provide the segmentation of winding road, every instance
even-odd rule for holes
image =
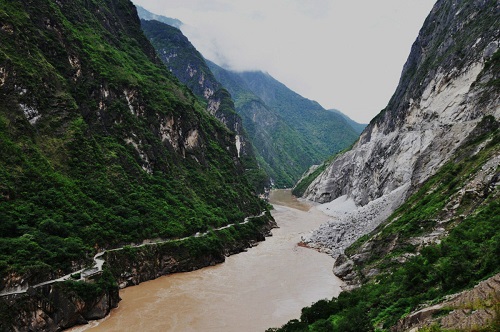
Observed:
[[[19,287],[15,290],[4,291],[0,292],[0,297],[26,293],[31,288],[35,288],[59,282],[70,280],[85,282],[89,277],[102,273],[102,268],[105,260],[100,258],[108,251],[117,251],[122,250],[126,247],[142,247],[150,245],[156,245],[169,242],[184,241],[193,237],[198,237],[205,236],[210,232],[208,231],[203,233],[197,233],[193,235],[178,239],[160,240],[158,241],[148,242],[136,245],[135,244],[127,246],[102,251],[96,254],[93,258],[94,263],[92,267],[78,270],[56,279],[47,281],[31,286]],[[255,216],[246,217],[242,223],[235,223],[227,225],[211,230],[210,231],[218,231],[232,227],[238,224],[240,225],[249,223],[251,219],[265,216],[266,210],[259,215]],[[72,277],[72,276],[80,274],[80,278],[78,279]]]

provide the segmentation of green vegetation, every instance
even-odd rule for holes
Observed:
[[[493,55],[485,64],[485,70],[488,70],[492,72],[492,73],[496,73],[500,72],[500,49],[493,54]],[[500,79],[497,74],[497,77],[489,81],[488,80],[487,86],[491,86],[497,89],[500,89]]]
[[[138,247],[126,247],[121,250],[113,250],[106,253],[105,260],[109,263],[112,274],[119,279],[133,267],[141,266],[139,274],[142,279],[146,275],[157,276],[158,272],[167,273],[189,271],[224,261],[225,257],[229,254],[239,252],[247,248],[255,241],[263,240],[263,229],[269,229],[268,224],[270,213],[264,216],[252,218],[248,223],[235,225],[231,227],[219,230],[211,230],[206,235],[195,236],[180,240],[176,240],[150,245]]]
[[[263,193],[265,187],[269,187],[269,177],[263,169],[259,167],[254,149],[242,124],[242,120],[236,111],[234,103],[229,93],[215,78],[203,57],[182,33],[179,29],[157,21],[149,21],[141,20],[141,26],[146,36],[154,47],[159,57],[172,73],[196,95],[202,104],[218,105],[217,110],[213,109],[210,111],[230,130],[239,135],[242,142],[240,153],[240,158],[247,178],[256,193]]]
[[[144,33],[155,49],[159,57],[172,73],[197,96],[204,101],[205,88],[209,88],[214,92],[219,88],[218,84],[202,56],[182,33],[179,29],[164,23],[157,21],[141,20],[141,26]],[[201,85],[199,81],[202,75],[205,80]]]
[[[88,264],[97,249],[114,247],[148,238],[178,238],[243,220],[245,216],[258,214],[266,208],[265,203],[256,198],[240,164],[235,163],[234,135],[204,110],[204,106],[157,61],[154,50],[143,34],[131,3],[125,0],[79,0],[63,3],[45,0],[34,6],[28,1],[4,1],[0,3],[0,19],[5,28],[0,31],[0,157],[0,278],[12,273],[22,274],[31,284],[71,271],[75,264]],[[197,133],[195,145],[186,144],[191,133]]]
[[[61,283],[54,284],[56,288],[64,291],[65,294],[72,294],[86,303],[91,303],[97,299],[99,299],[102,295],[111,291],[118,288],[114,278],[109,270],[105,268],[100,276],[96,278],[96,282],[88,282],[68,281]]]
[[[363,237],[347,250],[348,255],[354,255],[364,242],[371,241],[370,259],[357,268],[378,268],[382,273],[370,280],[366,279],[364,284],[354,291],[341,293],[337,299],[320,301],[303,310],[300,320],[291,321],[279,329],[269,331],[388,331],[400,319],[422,304],[437,302],[445,296],[472,287],[479,282],[500,272],[500,207],[498,187],[475,193],[467,193],[457,196],[465,185],[471,181],[484,164],[500,150],[500,135],[497,122],[491,117],[485,117],[475,130],[475,138],[467,141],[450,162],[445,165],[432,177],[399,209],[383,224],[369,236]],[[416,247],[410,244],[409,239],[428,234],[439,220],[450,234],[439,243],[423,247],[416,256]],[[459,205],[449,219],[449,210],[444,207],[459,196]],[[405,254],[412,254],[403,264],[394,259]],[[495,327],[486,327],[485,331],[492,331]],[[480,145],[482,150],[474,155]],[[430,331],[440,330],[437,326]]]
[[[326,162],[319,166],[312,172],[298,182],[295,186],[292,191],[292,194],[297,197],[302,197],[305,191],[312,182],[313,181],[325,170],[328,165]]]
[[[356,132],[356,133],[361,134],[365,128],[366,128],[367,124],[364,124],[358,123],[355,121],[351,119],[340,111],[335,109],[329,109],[330,112],[333,112],[342,116],[346,121]]]
[[[262,167],[273,180],[276,187],[280,188],[293,186],[311,165],[319,164],[335,153],[351,145],[359,135],[346,121],[343,116],[336,113],[324,110],[320,105],[297,94],[267,74],[260,72],[249,72],[237,73],[226,70],[208,61],[210,68],[219,82],[228,89],[235,101],[236,109],[243,119],[243,124],[255,148],[257,157]]]

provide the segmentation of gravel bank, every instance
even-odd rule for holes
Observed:
[[[359,238],[375,229],[380,223],[390,216],[393,211],[403,203],[407,191],[409,187],[409,183],[401,186],[389,193],[363,206],[356,206],[353,200],[346,196],[342,196],[331,202],[317,206],[317,209],[323,212],[332,218],[309,235],[302,237],[302,241],[308,246],[328,253],[335,257],[343,253],[345,249]]]

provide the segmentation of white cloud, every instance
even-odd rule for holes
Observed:
[[[339,0],[231,0],[166,0],[162,1],[148,0],[133,0],[137,4],[155,13],[180,19],[186,24],[181,29],[203,55],[217,63],[235,70],[261,70],[266,71],[295,91],[307,98],[316,100],[326,108],[337,108],[359,122],[367,122],[385,107],[397,85],[402,68],[415,38],[435,0],[359,0],[355,1]]]

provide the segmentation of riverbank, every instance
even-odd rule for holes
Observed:
[[[95,256],[99,272],[85,278],[92,282],[73,281],[70,274],[67,281],[53,280],[0,297],[0,330],[33,330],[56,331],[93,320],[100,319],[108,315],[112,308],[116,307],[119,300],[117,281],[123,287],[153,279],[165,274],[193,270],[223,262],[226,256],[243,251],[247,248],[264,239],[276,225],[271,215],[267,212],[261,216],[253,217],[231,227],[225,227],[203,234],[196,234],[188,238],[138,246],[129,246],[116,250],[110,250]],[[73,279],[81,279],[83,271],[80,270],[74,273]],[[102,260],[106,262],[102,270],[98,267]]]
[[[294,318],[298,317],[302,308],[324,298],[331,298],[338,295],[342,282],[332,274],[331,270],[334,260],[329,256],[297,245],[301,237],[309,233],[330,218],[310,205],[295,199],[285,192],[279,192],[271,195],[271,202],[276,204],[272,215],[280,228],[271,230],[274,235],[243,253],[227,257],[225,263],[191,272],[171,274],[136,286],[123,289],[120,293],[122,300],[118,308],[112,311],[110,316],[103,320],[71,331],[131,331],[135,330],[192,331],[249,331],[264,330],[272,326],[279,326]]]
[[[344,253],[344,250],[362,236],[372,231],[383,221],[388,218],[393,211],[403,203],[407,191],[409,187],[408,183],[379,198],[374,200],[363,206],[356,206],[355,202],[346,196],[342,196],[331,202],[318,205],[316,208],[332,218],[323,224],[308,236],[303,237],[304,245],[327,253],[336,258]]]

